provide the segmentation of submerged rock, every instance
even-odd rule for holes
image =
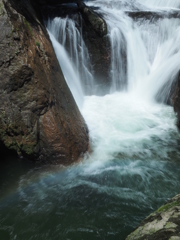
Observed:
[[[36,1],[10,0],[0,0],[0,96],[0,153],[4,148],[13,150],[19,154],[35,160],[39,160],[51,162],[68,163],[75,161],[84,153],[88,150],[88,130],[83,118],[80,113],[78,108],[66,83],[58,62],[48,35],[42,21]]]
[[[126,238],[126,240],[176,240],[180,240],[180,194],[173,198],[166,204],[161,207],[155,212],[145,219],[137,229]]]
[[[135,20],[140,18],[145,19],[152,20],[152,19],[169,18],[179,18],[180,16],[180,11],[178,10],[176,10],[166,11],[165,10],[160,12],[158,11],[126,11],[126,14],[132,18],[135,19]]]

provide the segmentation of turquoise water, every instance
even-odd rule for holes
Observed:
[[[168,96],[171,84],[179,70],[180,50],[179,46],[180,38],[179,19],[167,19],[154,22],[139,20],[135,22],[124,14],[123,10],[147,9],[154,6],[156,11],[162,11],[165,7],[167,11],[179,6],[179,1],[159,0],[147,5],[150,1],[97,1],[87,1],[91,5],[96,5],[104,15],[107,21],[112,50],[112,63],[113,77],[111,94],[102,97],[94,96],[84,96],[79,89],[81,79],[77,73],[77,66],[73,66],[72,61],[65,49],[51,36],[56,53],[69,86],[87,123],[90,133],[91,153],[87,154],[81,162],[68,167],[46,165],[42,166],[20,159],[11,158],[2,160],[0,172],[0,239],[34,240],[94,240],[98,239],[113,240],[122,240],[149,214],[155,210],[169,199],[180,192],[180,135],[176,127],[176,118],[172,107],[157,103],[154,99],[157,98],[163,102]],[[117,66],[121,63],[121,57],[115,47],[121,45],[121,31],[127,43],[127,93],[117,93],[116,87],[123,79],[123,75]],[[87,58],[86,54],[82,54],[85,47],[81,37],[73,36],[73,40],[81,49],[81,59]],[[71,30],[75,30],[75,24],[71,21]],[[86,70],[86,59],[82,61]],[[168,89],[161,88],[168,83]],[[77,50],[75,45],[76,55],[80,54]],[[88,74],[92,77],[88,70]]]
[[[86,97],[82,111],[89,127],[93,152],[81,162],[68,167],[56,166],[39,166],[22,159],[5,159],[4,164],[1,168],[0,201],[0,239],[9,239],[28,240],[33,239],[44,240],[69,239],[73,240],[96,239],[124,239],[147,215],[155,210],[169,198],[180,192],[180,181],[179,134],[175,125],[175,116],[171,107],[157,104],[143,103],[139,100],[133,100],[129,95],[117,93],[103,97]]]

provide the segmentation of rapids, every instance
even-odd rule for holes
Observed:
[[[0,205],[0,239],[9,239],[28,240],[32,239],[43,240],[70,239],[74,240],[95,239],[124,239],[147,215],[155,210],[169,198],[180,192],[180,136],[176,126],[176,117],[172,107],[165,104],[168,100],[172,83],[176,80],[180,64],[180,20],[175,18],[145,19],[131,19],[125,12],[130,11],[169,11],[180,8],[179,0],[95,0],[97,1],[87,1],[88,6],[97,6],[96,10],[104,16],[108,26],[108,34],[111,44],[111,65],[110,74],[112,82],[108,95],[102,96],[96,96],[93,91],[97,80],[93,78],[93,67],[90,61],[88,50],[82,38],[81,32],[76,28],[75,20],[57,18],[48,21],[47,26],[55,51],[68,85],[89,127],[92,152],[86,155],[81,162],[68,167],[56,166],[38,166],[18,160],[13,160],[8,166],[4,165],[1,170]],[[123,50],[127,55],[127,73],[124,69],[125,65],[122,54]],[[67,45],[67,35],[71,41]]]

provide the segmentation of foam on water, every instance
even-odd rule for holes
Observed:
[[[98,0],[88,1],[89,5],[98,6],[97,11],[103,13],[108,25],[108,35],[111,42],[112,52],[112,60],[111,69],[112,85],[109,90],[110,94],[101,97],[97,96],[86,96],[78,70],[79,62],[77,49],[81,49],[80,55],[87,60],[84,70],[89,70],[86,64],[89,60],[86,47],[73,21],[68,19],[57,19],[48,23],[51,39],[59,61],[69,87],[87,123],[89,129],[92,152],[86,155],[83,161],[68,167],[51,166],[34,168],[15,180],[17,187],[13,193],[8,195],[4,193],[4,197],[0,199],[0,238],[6,234],[10,239],[28,240],[35,239],[41,240],[71,239],[75,240],[86,239],[123,239],[150,213],[159,207],[169,198],[180,192],[180,149],[180,136],[175,124],[176,117],[172,107],[163,104],[168,96],[171,85],[177,75],[180,64],[180,19],[157,19],[152,21],[141,19],[135,21],[128,17],[125,11],[147,10],[153,8],[159,11],[167,10],[174,8],[179,8],[179,0],[126,1]],[[66,52],[66,27],[72,34],[70,52]],[[122,62],[126,52],[127,63]],[[125,64],[127,64],[127,71],[123,71]],[[158,96],[161,103],[155,102]]]
[[[136,95],[124,93],[116,93],[102,97],[93,96],[85,98],[85,103],[83,109],[83,114],[89,127],[94,149],[93,157],[100,161],[111,159],[118,154],[124,159],[129,159],[133,158],[142,159],[151,159],[155,158],[164,159],[168,159],[172,149],[173,144],[175,144],[176,140],[179,136],[175,125],[175,115],[172,108],[161,104],[154,104],[151,102],[142,101],[142,97],[138,99]],[[172,135],[177,136],[172,139]],[[163,148],[160,147],[162,143]]]

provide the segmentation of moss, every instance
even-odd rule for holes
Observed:
[[[4,118],[5,116],[5,111],[2,111],[0,117]]]
[[[23,21],[27,28],[31,34],[32,36],[33,34],[33,32],[31,27],[29,23],[25,18]]]
[[[180,202],[176,201],[169,203],[159,208],[156,212],[159,213],[166,211],[171,208],[176,206],[180,206]]]
[[[21,149],[25,154],[29,155],[33,155],[34,153],[34,151],[35,143],[31,143],[33,144],[22,145],[21,148]]]
[[[176,228],[177,226],[175,223],[171,222],[167,222],[165,226],[166,229],[172,228]]]
[[[8,123],[3,123],[4,117],[6,120],[6,116],[5,111],[2,111],[0,115],[0,139],[4,144],[7,149],[13,150],[20,154],[23,152],[25,155],[32,156],[34,153],[34,149],[37,143],[37,142],[33,134],[26,135],[26,137],[23,137],[22,135],[22,131],[20,126],[15,125],[11,123],[7,124]]]
[[[3,129],[0,129],[0,139],[4,140],[2,139],[5,137],[6,133],[7,132]]]
[[[2,15],[4,11],[3,10],[3,3],[0,3],[0,15]]]
[[[6,137],[3,142],[6,147],[7,148],[11,150],[15,150],[19,155],[22,151],[25,155],[32,156],[34,153],[34,149],[36,145],[36,142],[24,142],[21,140],[20,142],[15,139],[17,138],[12,137],[8,138]]]
[[[40,48],[40,43],[36,41],[36,43],[35,41],[36,46]]]
[[[18,153],[19,152],[19,148],[15,139],[11,138],[10,139],[6,139],[4,142],[4,144],[8,149],[13,150],[14,150]]]

